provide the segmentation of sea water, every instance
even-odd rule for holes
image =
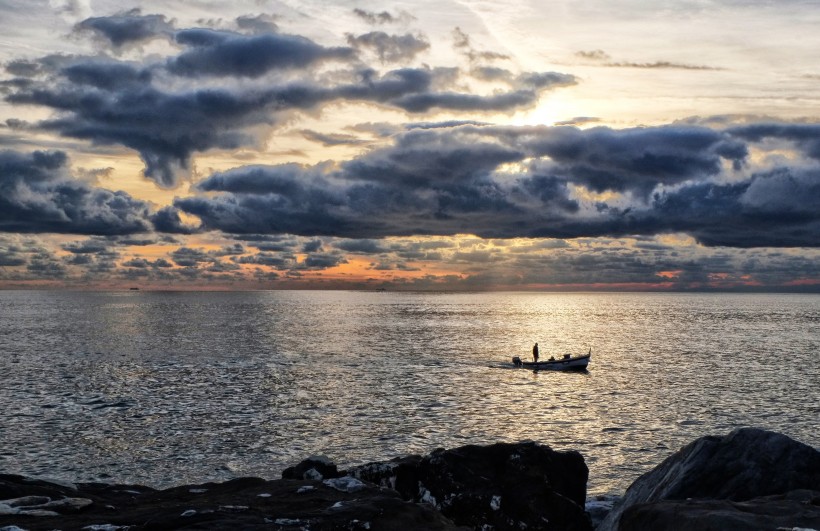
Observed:
[[[97,292],[3,291],[0,300],[0,471],[67,480],[136,483],[159,487],[252,475],[274,479],[287,467],[311,455],[326,455],[341,467],[468,444],[531,440],[562,450],[580,450],[590,468],[589,495],[621,492],[637,477],[698,436],[724,434],[741,425],[776,430],[817,448],[820,443],[820,296],[791,294],[416,293],[331,291],[187,292]],[[593,352],[586,374],[493,368],[517,355],[527,360],[537,340],[542,357]]]

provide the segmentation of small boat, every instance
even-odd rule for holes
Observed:
[[[578,356],[573,356],[566,354],[562,357],[557,359],[553,357],[546,360],[535,362],[530,362],[524,361],[518,356],[512,357],[512,363],[514,367],[525,368],[533,370],[561,370],[584,371],[586,370],[591,358],[591,348],[588,353]]]

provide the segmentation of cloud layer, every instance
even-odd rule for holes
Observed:
[[[567,238],[688,233],[705,245],[740,247],[820,247],[820,191],[817,167],[778,167],[761,171],[749,170],[749,151],[754,148],[736,130],[722,131],[687,125],[618,130],[603,127],[581,130],[574,127],[507,127],[466,125],[446,128],[412,130],[396,138],[395,143],[339,165],[300,166],[296,164],[242,167],[213,175],[197,184],[199,191],[222,193],[176,199],[174,206],[201,219],[205,228],[234,233],[287,233],[308,236],[327,235],[351,238],[379,238],[392,236],[473,234],[485,238]]]
[[[73,25],[71,53],[38,53],[32,48],[5,62],[0,94],[11,115],[0,128],[0,279],[4,285],[31,281],[205,283],[370,288],[381,282],[407,288],[555,287],[616,286],[626,289],[778,288],[820,287],[817,264],[820,242],[820,125],[816,119],[786,120],[755,115],[707,116],[645,126],[622,126],[582,110],[553,125],[510,125],[534,123],[527,111],[554,109],[551,98],[560,94],[568,105],[596,72],[681,76],[730,75],[719,60],[612,59],[609,45],[590,42],[588,51],[567,43],[566,57],[551,64],[575,65],[583,74],[525,67],[550,61],[519,61],[515,48],[478,40],[460,25],[433,36],[410,13],[348,9],[349,31],[299,34],[283,18],[264,14],[181,23],[172,15],[133,10],[85,18]],[[133,158],[156,195],[110,159]]]
[[[533,106],[544,91],[577,83],[573,75],[554,72],[526,72],[508,80],[506,89],[480,94],[459,89],[464,74],[454,67],[405,66],[380,70],[364,63],[360,50],[374,50],[382,63],[406,61],[430,46],[422,37],[374,32],[348,36],[349,46],[325,47],[303,36],[279,33],[273,25],[248,24],[248,18],[237,20],[237,30],[202,28],[175,28],[161,15],[144,15],[135,10],[110,17],[94,17],[77,24],[76,32],[94,34],[101,46],[96,55],[52,56],[12,63],[6,71],[14,76],[4,82],[9,103],[41,106],[55,110],[56,117],[38,122],[35,127],[102,145],[122,145],[138,152],[145,165],[145,175],[165,188],[177,187],[182,173],[189,169],[192,155],[214,149],[230,150],[258,144],[255,126],[275,126],[286,112],[315,111],[332,102],[368,102],[413,114],[437,110],[461,112],[503,112]],[[115,57],[122,47],[155,39],[166,40],[173,51],[165,58],[149,56],[138,62]]]

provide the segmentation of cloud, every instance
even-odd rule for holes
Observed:
[[[679,126],[661,126],[617,130],[602,126],[580,131],[573,127],[559,127],[541,130],[527,138],[514,130],[508,131],[522,139],[533,153],[539,156],[548,156],[553,162],[553,170],[567,179],[580,184],[596,192],[614,191],[623,192],[629,191],[645,197],[660,184],[671,185],[698,178],[705,178],[718,175],[725,160],[731,161],[735,167],[740,167],[749,153],[746,145],[724,133],[703,127]]]
[[[423,36],[410,34],[400,35],[389,35],[385,32],[376,31],[356,36],[348,34],[347,41],[350,46],[359,50],[371,50],[384,62],[410,61],[420,53],[430,48],[430,44]]]
[[[793,143],[807,156],[820,162],[820,124],[812,123],[801,124],[794,123],[763,122],[727,128],[727,132],[736,137],[755,142],[759,142],[766,139],[783,141]]]
[[[89,56],[45,56],[35,60],[13,61],[6,70],[14,77],[3,81],[9,104],[41,106],[55,111],[52,117],[26,126],[101,145],[120,145],[137,151],[145,166],[144,175],[164,188],[175,188],[190,171],[192,155],[215,149],[231,150],[260,144],[268,129],[274,129],[295,111],[316,111],[333,102],[367,103],[415,114],[444,111],[471,113],[507,112],[535,105],[545,91],[576,84],[575,76],[554,72],[505,73],[508,89],[482,94],[469,93],[459,82],[461,74],[457,67],[406,67],[381,72],[361,63],[351,47],[326,47],[300,35],[280,34],[249,19],[239,24],[252,27],[253,35],[205,28],[175,29],[172,36],[182,49],[166,58],[149,55],[140,60],[111,58],[102,53]],[[87,20],[85,26],[105,35],[114,43],[134,42],[158,32],[161,19],[131,13]],[[354,38],[355,46],[375,49],[386,58],[405,59],[428,46],[418,35],[386,36],[375,32]],[[339,63],[336,71],[324,73],[319,66],[330,59]],[[322,141],[333,142],[339,138],[325,137]]]
[[[200,263],[212,263],[216,260],[213,256],[202,250],[185,247],[181,247],[171,253],[169,253],[176,265],[184,267],[195,267]]]
[[[561,121],[557,121],[554,125],[559,126],[578,126],[601,121],[599,118],[595,117],[577,116],[579,117],[574,117],[568,120]]]
[[[578,51],[574,54],[581,58],[589,60],[602,61],[608,60],[612,57],[603,50],[599,49],[593,50],[584,50]]]
[[[176,208],[170,206],[161,208],[160,210],[153,214],[149,218],[153,225],[156,231],[160,232],[176,234],[193,234],[197,232],[199,228],[184,224]]]
[[[296,262],[295,256],[291,255],[281,255],[268,252],[261,252],[254,255],[240,257],[235,259],[236,262],[240,264],[252,264],[265,266],[283,270],[294,266]]]
[[[164,187],[175,187],[179,179],[178,170],[188,168],[190,156],[193,152],[216,148],[235,148],[252,143],[253,138],[242,132],[243,128],[265,122],[269,118],[256,114],[272,102],[273,95],[237,95],[227,91],[215,90],[204,90],[187,93],[165,93],[143,85],[131,85],[112,91],[100,90],[106,87],[88,87],[83,85],[44,87],[11,95],[9,101],[47,106],[63,111],[60,117],[40,122],[40,128],[56,131],[65,136],[90,140],[98,144],[120,144],[138,151],[146,166],[145,175]]]
[[[117,48],[136,43],[141,43],[159,37],[168,37],[173,31],[173,27],[163,15],[142,15],[140,9],[133,9],[121,14],[103,17],[94,17],[83,20],[75,26],[75,31],[90,33],[97,37],[105,40]]]
[[[40,232],[109,235],[131,234],[150,230],[147,218],[150,212],[149,205],[133,198],[125,192],[114,192],[100,188],[94,188],[82,182],[71,179],[68,173],[66,154],[58,151],[50,152],[37,151],[30,153],[21,153],[14,151],[0,151],[0,231],[7,232],[33,233]]]
[[[410,20],[415,20],[415,17],[403,11],[398,15],[393,15],[387,11],[375,12],[367,11],[356,7],[353,11],[355,15],[356,15],[370,24],[386,24],[400,22],[406,22]]]
[[[263,33],[276,32],[278,31],[278,27],[273,16],[264,14],[252,16],[241,16],[236,19],[237,27],[243,30],[248,30],[253,33]]]
[[[367,142],[353,135],[345,134],[332,134],[324,133],[308,130],[302,130],[301,132],[302,136],[308,140],[319,143],[326,147],[341,145],[357,145],[365,143]]]
[[[357,240],[342,240],[335,243],[334,246],[343,251],[356,254],[366,254],[368,255],[386,253],[390,251],[390,249],[377,240],[367,239],[359,239]]]
[[[666,61],[643,62],[627,61],[612,61],[612,57],[606,52],[600,49],[584,50],[575,52],[575,56],[585,60],[597,62],[601,66],[619,68],[667,69],[700,70],[726,70],[723,68],[704,65],[696,65]]]
[[[705,245],[743,247],[820,247],[817,226],[820,201],[815,179],[817,169],[792,170],[729,176],[726,172],[746,164],[748,145],[724,132],[697,126],[678,125],[619,130],[601,127],[584,130],[568,127],[508,127],[464,125],[450,129],[411,130],[395,138],[394,146],[376,149],[341,164],[254,166],[218,173],[198,184],[200,190],[218,195],[176,199],[176,208],[200,218],[204,228],[234,233],[245,232],[374,239],[390,236],[473,234],[485,238],[543,237],[547,238],[612,237],[674,233],[689,233]],[[587,199],[577,190],[613,194],[607,201]],[[506,169],[511,163],[519,165],[512,173]]]
[[[347,262],[343,255],[332,253],[315,253],[307,255],[303,261],[295,265],[292,269],[297,271],[304,270],[309,270],[314,271],[332,268],[342,264],[346,264]]]
[[[619,68],[632,68],[655,69],[674,69],[710,71],[725,70],[724,68],[705,65],[697,65],[682,63],[678,63],[667,61],[657,61],[653,62],[610,62],[603,64],[603,66]]]
[[[510,59],[509,55],[499,52],[475,49],[472,43],[471,37],[459,27],[455,27],[452,33],[455,48],[465,55],[471,63],[480,63],[491,62]]]
[[[67,273],[66,267],[51,253],[46,251],[33,255],[30,259],[26,267],[27,272],[37,278],[43,279],[60,280],[65,278]]]
[[[348,60],[353,57],[353,49],[345,47],[326,48],[304,37],[274,33],[257,34],[251,36],[223,31],[200,28],[177,31],[175,35],[176,42],[190,48],[169,61],[168,70],[172,73],[187,77],[210,76],[232,76],[258,78],[275,69],[305,68],[320,61],[333,59]]]
[[[117,254],[110,249],[116,244],[110,240],[105,238],[90,238],[83,241],[78,241],[67,243],[62,245],[62,249],[74,254],[98,254],[115,255]]]

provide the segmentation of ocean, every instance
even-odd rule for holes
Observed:
[[[752,426],[778,431],[817,448],[820,443],[820,296],[793,294],[497,293],[438,293],[334,291],[146,292],[0,291],[0,472],[83,482],[102,481],[163,487],[248,476],[276,479],[283,469],[311,455],[326,455],[341,467],[468,444],[531,440],[562,450],[581,451],[590,469],[589,495],[620,494],[637,477],[698,436],[725,434],[737,427]],[[542,357],[593,352],[587,373],[538,372],[492,367],[517,355],[527,360],[537,340]]]

